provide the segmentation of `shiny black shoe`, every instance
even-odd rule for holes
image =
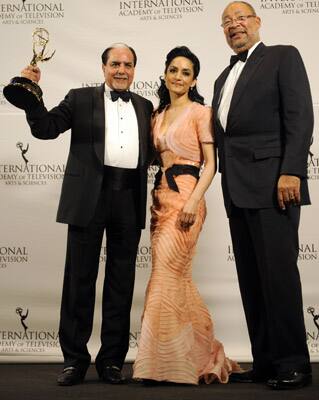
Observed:
[[[229,382],[234,383],[265,383],[269,380],[269,376],[267,376],[263,374],[258,373],[251,369],[243,372],[235,372],[229,375]]]
[[[87,371],[80,368],[72,366],[63,369],[62,373],[58,376],[57,380],[57,384],[60,386],[70,386],[82,383],[85,377],[86,372]]]
[[[115,366],[105,366],[103,367],[98,369],[98,374],[101,380],[106,383],[115,384],[122,384],[126,382],[126,380],[123,376],[119,367]]]
[[[267,385],[273,389],[280,390],[294,389],[298,389],[311,384],[312,380],[312,376],[311,373],[305,373],[294,371],[291,372],[281,373],[276,377],[267,381]]]

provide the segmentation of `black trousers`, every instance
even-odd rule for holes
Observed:
[[[134,286],[136,257],[141,231],[137,223],[135,197],[133,193],[134,189],[119,186],[119,181],[112,182],[108,172],[103,185],[94,217],[88,227],[80,227],[69,225],[68,232],[66,262],[63,288],[59,334],[60,342],[66,366],[77,366],[84,369],[88,367],[91,359],[87,346],[92,330],[95,300],[96,282],[98,271],[102,239],[105,230],[107,239],[106,249],[107,253],[102,302],[101,346],[95,361],[97,369],[105,365],[115,365],[119,367],[123,365],[129,344],[130,313]],[[134,185],[134,181],[130,179],[125,181],[130,183]]]
[[[309,372],[310,366],[303,312],[301,285],[297,262],[299,245],[298,240],[298,230],[300,215],[300,207],[288,207],[285,212],[278,209],[240,209],[233,205],[229,219],[232,240],[241,294],[252,348],[253,362],[253,367],[256,372],[272,375],[277,373],[291,371]]]

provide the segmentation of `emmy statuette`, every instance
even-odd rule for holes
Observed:
[[[7,86],[4,87],[3,92],[4,97],[12,104],[20,109],[29,110],[37,106],[42,98],[42,91],[38,84],[27,78],[21,77],[14,77]],[[33,41],[33,57],[30,63],[31,66],[36,66],[38,62],[42,62],[50,60],[54,56],[55,51],[48,57],[45,53],[46,47],[49,41],[49,32],[43,28],[36,28],[32,35]]]

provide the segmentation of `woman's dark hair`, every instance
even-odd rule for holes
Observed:
[[[192,62],[194,74],[193,79],[196,79],[200,71],[200,64],[199,60],[195,54],[191,52],[189,48],[185,46],[180,46],[174,48],[167,54],[165,64],[165,74],[169,66],[175,57],[184,57],[188,59]],[[166,87],[164,79],[160,77],[161,84],[157,92],[160,101],[156,112],[161,113],[166,106],[171,102],[168,89]],[[196,85],[192,88],[190,88],[188,95],[189,99],[200,104],[204,104],[204,98],[198,93]]]

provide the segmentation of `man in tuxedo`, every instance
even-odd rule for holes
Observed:
[[[265,46],[259,39],[260,20],[251,4],[235,0],[227,6],[222,15],[222,25],[227,42],[237,55],[231,58],[231,64],[222,73],[215,82],[213,102],[214,114],[214,125],[219,157],[219,170],[222,175],[222,186],[226,211],[228,216],[241,294],[252,348],[253,369],[240,374],[232,374],[230,380],[239,382],[265,382],[274,389],[285,389],[301,387],[311,382],[311,370],[303,314],[301,286],[297,264],[298,250],[298,229],[301,205],[310,204],[307,183],[307,157],[313,129],[313,110],[308,78],[299,52],[293,46]]]
[[[102,239],[105,230],[107,239],[107,254],[102,305],[101,346],[95,361],[97,372],[102,381],[116,384],[124,381],[121,371],[129,345],[130,312],[134,285],[136,256],[141,230],[145,225],[147,185],[147,170],[151,147],[150,122],[153,107],[151,102],[136,94],[130,92],[129,88],[133,80],[136,61],[135,51],[127,45],[119,43],[108,47],[102,54],[102,68],[106,82],[99,87],[72,89],[58,106],[48,112],[42,101],[36,108],[27,111],[27,118],[33,136],[42,139],[54,139],[71,128],[71,141],[56,221],[68,224],[67,248],[59,333],[60,342],[64,358],[64,368],[57,381],[60,386],[73,385],[83,381],[91,359],[87,346],[92,330],[95,299],[95,287],[98,270]],[[40,78],[40,69],[28,65],[22,72],[22,76],[38,82]]]

